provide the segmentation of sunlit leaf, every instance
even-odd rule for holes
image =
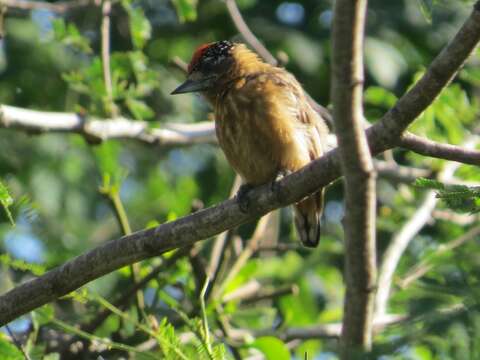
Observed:
[[[47,304],[37,309],[33,312],[34,320],[39,326],[49,323],[54,317],[54,310],[52,305],[51,304]]]
[[[193,21],[195,21],[197,16],[196,5],[197,7],[197,0],[172,0],[173,4],[174,4],[177,11],[178,19],[179,17],[180,22]]]
[[[287,347],[284,342],[277,338],[269,336],[259,337],[249,346],[259,349],[265,356],[266,360],[290,360],[291,358],[290,353]]]
[[[76,26],[76,25],[71,22],[67,22],[63,19],[54,19],[52,23],[53,27],[54,36],[57,41],[61,41],[65,45],[87,54],[91,54],[92,50],[90,46],[89,41],[85,36],[83,36]]]
[[[24,357],[20,350],[12,343],[8,340],[4,334],[0,333],[0,359],[5,360],[22,360],[25,358]]]
[[[121,184],[125,178],[127,173],[126,169],[119,164],[120,148],[120,144],[111,141],[109,142],[105,142],[95,147],[94,151],[100,173],[102,177],[102,190],[107,192],[113,187],[117,192],[120,188]]]
[[[136,49],[142,49],[151,36],[151,26],[142,9],[138,6],[133,6],[129,1],[125,0],[121,3],[127,12],[129,16],[129,24],[132,41],[133,44]]]
[[[125,103],[130,111],[133,115],[135,119],[143,120],[146,119],[152,118],[154,114],[153,110],[143,101],[131,98],[127,98],[125,102]]]
[[[15,224],[11,213],[9,208],[13,203],[13,199],[9,193],[9,192],[6,186],[0,181],[0,204],[3,208],[11,224],[13,225]]]
[[[427,22],[430,23],[432,22],[432,16],[433,6],[435,5],[436,1],[437,0],[418,0],[419,6],[422,13],[422,14]]]

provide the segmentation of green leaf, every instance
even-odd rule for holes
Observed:
[[[133,44],[135,49],[142,49],[145,45],[147,41],[151,38],[151,26],[142,9],[139,6],[133,7],[129,1],[125,0],[121,3],[127,12],[129,16],[129,22],[130,32]]]
[[[10,195],[6,186],[0,181],[0,203],[6,213],[7,216],[11,224],[13,225],[15,224],[9,208],[13,203],[13,199]]]
[[[53,27],[53,31],[55,40],[62,42],[66,46],[71,47],[79,51],[83,52],[87,54],[91,54],[92,50],[88,39],[82,35],[74,23],[66,23],[64,19],[54,19],[52,23]]]
[[[33,274],[37,276],[44,274],[46,270],[44,266],[38,264],[32,263],[28,263],[22,260],[18,259],[12,259],[9,254],[5,253],[0,255],[0,263],[1,263],[13,269],[23,271],[29,271]]]
[[[39,326],[41,326],[50,322],[54,317],[54,310],[52,305],[51,304],[47,304],[38,309],[33,312],[33,316],[34,320],[38,325]]]
[[[5,360],[22,360],[25,358],[24,357],[20,350],[5,337],[7,336],[1,333],[0,334],[0,359]]]
[[[284,342],[279,339],[275,337],[270,336],[261,337],[256,339],[250,346],[260,350],[265,356],[266,360],[290,360],[291,358],[290,353],[287,347]]]
[[[135,119],[142,120],[146,119],[151,118],[155,115],[152,109],[144,102],[143,101],[131,98],[127,98],[125,102],[129,110],[133,115]]]
[[[397,97],[391,92],[381,87],[375,86],[370,86],[366,91],[364,95],[365,101],[373,105],[378,106],[389,108],[393,107],[397,101]]]
[[[424,178],[418,178],[415,183],[414,185],[421,188],[426,188],[431,189],[442,190],[446,187],[443,186],[445,185],[440,182],[436,180]]]
[[[120,145],[117,143],[109,141],[111,142],[105,142],[96,147],[94,150],[99,170],[102,177],[103,184],[99,191],[107,193],[112,190],[119,191],[121,185],[128,171],[119,164],[118,160],[120,153]]]
[[[422,14],[427,22],[430,24],[432,23],[432,17],[433,7],[436,1],[434,0],[418,0],[418,1]]]
[[[188,21],[195,21],[197,17],[197,13],[196,8],[197,4],[197,0],[172,0],[177,12],[178,17],[181,23]]]

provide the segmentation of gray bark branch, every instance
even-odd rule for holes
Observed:
[[[363,127],[363,84],[364,80],[363,53],[364,26],[366,20],[367,0],[337,0],[335,4],[332,39],[332,97],[334,126],[339,146],[340,164],[344,178],[346,212],[344,222],[345,244],[345,275],[346,289],[341,342],[343,359],[349,359],[357,352],[367,352],[371,349],[374,290],[376,278],[375,222],[376,214],[376,176],[370,151]]]

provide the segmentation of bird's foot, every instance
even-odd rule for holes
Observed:
[[[242,212],[247,213],[250,203],[249,205],[249,200],[247,195],[249,191],[253,188],[253,186],[249,184],[242,184],[239,189],[236,195],[236,199],[238,203],[239,207]]]
[[[291,174],[293,172],[290,170],[280,170],[275,178],[270,184],[270,190],[275,193],[277,189],[278,185],[277,182],[281,180],[285,177]]]

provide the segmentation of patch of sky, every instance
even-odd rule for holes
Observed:
[[[305,10],[302,4],[295,2],[283,2],[276,8],[276,15],[279,20],[280,21],[285,24],[293,26],[301,24],[303,22],[305,15]]]

